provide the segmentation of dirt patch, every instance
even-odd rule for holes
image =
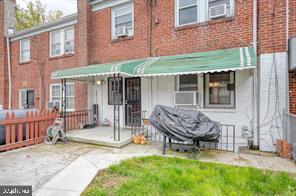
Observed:
[[[127,181],[128,178],[126,177],[120,176],[113,174],[111,174],[105,170],[101,170],[94,179],[92,183],[90,184],[96,184],[98,183],[102,189],[107,189],[115,187],[121,184],[126,181]]]

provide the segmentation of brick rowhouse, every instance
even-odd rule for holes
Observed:
[[[45,32],[29,37],[31,41],[31,62],[19,63],[19,40],[11,41],[12,97],[12,108],[18,108],[19,95],[18,90],[24,88],[31,88],[35,90],[35,109],[41,109],[46,108],[46,104],[49,100],[49,84],[61,82],[50,80],[50,74],[54,71],[68,68],[84,66],[96,63],[102,63],[130,59],[137,59],[152,56],[174,55],[178,54],[247,46],[251,46],[253,41],[253,0],[235,0],[235,16],[182,27],[175,27],[175,0],[160,1],[134,0],[134,36],[115,40],[111,39],[111,7],[92,12],[87,0],[78,0],[77,22],[75,26],[75,53],[54,58],[49,58],[49,32]],[[258,1],[258,41],[258,55],[266,53],[286,51],[285,24],[285,0],[275,1],[276,5],[267,1]],[[1,65],[0,74],[0,103],[7,109],[7,73],[5,59],[2,54],[0,60]],[[75,91],[75,109],[87,109],[87,84],[76,84]],[[295,0],[290,2],[290,37],[295,33]],[[0,11],[0,46],[1,54],[5,53],[5,43],[3,33],[3,11]],[[295,112],[295,82],[293,73],[291,73],[291,111]],[[3,10],[3,0],[0,0],[0,9]],[[273,25],[278,26],[273,34]],[[277,41],[275,45],[273,40],[274,36]]]

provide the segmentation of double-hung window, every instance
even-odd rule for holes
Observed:
[[[134,10],[133,6],[133,2],[132,2],[130,3],[129,3],[117,6],[112,8],[112,38],[114,39],[118,38],[118,35],[126,33],[127,36],[132,36],[134,33],[134,13],[133,15]]]
[[[75,28],[72,27],[65,29],[64,33],[65,31],[64,37],[65,35],[64,49],[65,47],[65,53],[73,53],[74,51],[74,29]]]
[[[19,91],[19,108],[24,109],[28,109],[36,107],[34,105],[34,90],[30,89],[22,89],[20,90]]]
[[[232,16],[234,13],[234,0],[175,0],[175,20],[176,26],[181,26],[188,25],[196,23],[205,22],[208,20],[211,20],[216,18],[227,17]]]
[[[208,108],[235,108],[235,83],[234,72],[223,72],[219,73],[210,73],[205,75],[205,107]]]
[[[69,111],[74,111],[75,109],[75,92],[74,83],[68,83],[66,89],[66,109]],[[60,108],[58,109],[61,109],[62,91],[62,88],[61,84],[51,84],[50,89],[50,101],[53,102],[59,102]]]
[[[196,74],[188,74],[186,75],[180,75],[179,78],[179,91],[198,91],[198,75]]]
[[[62,54],[62,47],[61,32],[62,31],[59,30],[51,32],[50,37],[51,37],[50,41],[51,39],[51,55],[49,56],[58,56]]]
[[[24,40],[20,40],[20,62],[26,62],[30,61],[30,40],[28,39],[22,39]]]
[[[198,21],[198,0],[176,0],[176,25],[179,26],[188,24],[197,23]]]
[[[53,57],[58,56],[69,53],[73,53],[74,51],[74,27],[68,27],[68,28],[52,31],[50,34],[50,56]]]

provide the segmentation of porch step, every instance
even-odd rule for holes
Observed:
[[[132,141],[130,133],[130,130],[121,129],[121,140],[119,141],[114,141],[113,134],[113,128],[109,127],[97,127],[99,128],[88,129],[78,130],[68,131],[67,135],[70,141],[78,142],[83,143],[92,144],[110,147],[121,148],[131,143]]]

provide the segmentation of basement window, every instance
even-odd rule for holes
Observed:
[[[20,90],[19,91],[19,108],[22,109],[31,109],[35,107],[34,102],[34,90],[30,89],[22,89]]]
[[[20,40],[20,62],[26,62],[30,61],[30,40],[28,39],[22,39],[24,40]]]
[[[50,57],[54,57],[63,55],[65,54],[74,53],[74,27],[68,27],[68,28],[57,30],[50,32]]]

